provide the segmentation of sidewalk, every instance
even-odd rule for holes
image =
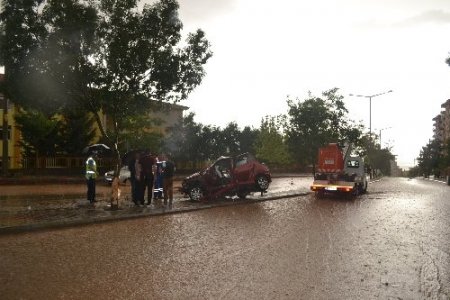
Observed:
[[[293,175],[285,175],[281,177],[275,176],[267,193],[262,196],[258,193],[248,196],[246,200],[226,198],[207,202],[193,202],[176,191],[182,182],[178,180],[174,182],[174,202],[172,208],[167,208],[163,206],[160,200],[152,200],[152,206],[135,207],[130,198],[130,184],[120,185],[122,203],[119,210],[111,210],[109,201],[110,187],[99,180],[97,184],[96,193],[98,202],[91,206],[86,199],[86,187],[84,183],[75,183],[71,182],[64,184],[49,184],[43,182],[39,184],[30,184],[26,182],[5,185],[1,185],[0,202],[0,233],[12,233],[33,230],[95,223],[101,222],[152,216],[173,213],[178,213],[229,205],[233,205],[279,199],[288,197],[308,195],[311,178]]]

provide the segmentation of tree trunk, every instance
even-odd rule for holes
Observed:
[[[115,155],[115,161],[114,176],[111,187],[111,194],[110,201],[111,209],[119,209],[119,205],[120,191],[119,185],[120,159],[120,152],[119,152],[117,143],[114,143],[114,147],[113,147]]]
[[[109,142],[109,146],[113,149],[115,156],[115,165],[113,178],[111,186],[110,201],[110,205],[111,209],[115,210],[119,209],[120,190],[119,183],[120,185],[119,175],[121,162],[120,153],[118,147],[118,129],[116,123],[114,122],[114,126],[115,138],[113,142],[112,138],[107,134],[99,115],[98,112],[92,109],[91,111],[93,114],[96,121],[98,127],[103,137]]]
[[[8,127],[9,127],[8,122],[8,101],[5,95],[3,95],[3,129],[2,127],[3,133],[3,140],[2,138],[3,144],[2,166],[2,170],[3,176],[7,176],[8,175],[9,165],[9,147],[8,132],[9,134]]]
[[[37,149],[35,151],[35,171],[37,174],[40,165],[39,160],[39,153]]]

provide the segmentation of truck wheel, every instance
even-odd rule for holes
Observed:
[[[361,185],[359,184],[355,184],[354,188],[353,189],[352,196],[358,196],[360,193],[361,189]]]
[[[256,178],[256,184],[259,190],[264,191],[269,187],[269,181],[267,177],[263,175],[258,175]]]
[[[192,187],[189,191],[189,196],[192,201],[200,201],[200,199],[202,199],[204,195],[202,188],[199,186],[194,186],[196,187]]]
[[[365,181],[362,191],[363,194],[367,193],[368,183],[366,182]]]
[[[322,190],[318,190],[320,191],[315,192],[315,197],[319,199],[323,199],[325,195],[324,191]]]

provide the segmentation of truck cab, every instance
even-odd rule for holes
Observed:
[[[345,162],[344,173],[347,174],[357,183],[359,190],[360,193],[364,193],[367,191],[368,181],[364,160],[360,157],[356,156],[351,156],[347,158],[346,158]]]

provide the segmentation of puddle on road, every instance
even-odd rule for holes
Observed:
[[[398,192],[390,199],[385,191],[396,189],[387,183],[377,183],[368,194],[351,200],[330,198],[316,199],[314,195],[248,204],[214,208],[200,211],[109,223],[21,235],[25,238],[3,237],[1,245],[5,255],[4,264],[5,270],[11,270],[7,283],[10,292],[12,284],[20,281],[20,293],[26,298],[41,298],[50,292],[59,298],[69,298],[73,294],[82,299],[99,297],[172,299],[275,298],[290,294],[285,298],[340,298],[345,299],[396,298],[421,299],[420,287],[434,295],[440,281],[442,285],[448,282],[448,216],[437,204],[436,196],[422,195],[411,200],[418,190]]]

